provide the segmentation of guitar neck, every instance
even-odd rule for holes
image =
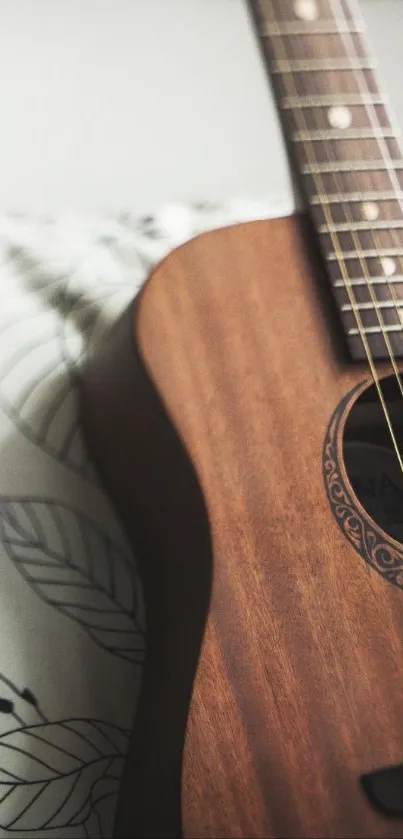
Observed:
[[[313,221],[352,357],[356,360],[366,359],[368,348],[376,359],[390,358],[390,349],[398,356],[403,356],[403,230],[403,159],[396,128],[376,76],[376,64],[368,49],[364,23],[355,0],[252,0],[251,4],[265,56],[293,165],[299,173],[302,190]]]

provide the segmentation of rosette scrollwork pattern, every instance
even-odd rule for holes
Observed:
[[[323,472],[325,487],[331,510],[339,527],[349,542],[370,567],[376,571],[390,583],[403,590],[403,547],[390,537],[363,511],[350,486],[344,478],[340,460],[341,456],[340,436],[342,420],[348,407],[354,400],[354,396],[362,385],[358,385],[339,403],[329,423],[323,447]]]

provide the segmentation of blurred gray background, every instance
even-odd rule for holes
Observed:
[[[290,178],[272,100],[244,0],[0,0],[0,198],[1,210],[39,210],[53,208],[105,211],[152,207],[167,201],[203,198],[223,200],[237,196],[272,196],[276,201],[291,196]],[[362,7],[380,65],[381,78],[389,92],[399,120],[403,126],[403,0],[362,0]]]

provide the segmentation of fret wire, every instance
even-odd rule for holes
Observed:
[[[274,25],[267,23],[263,24],[259,29],[259,33],[263,38],[268,37],[275,37],[313,35],[337,35],[340,31],[351,34],[363,34],[365,31],[365,26],[342,24],[342,30],[332,20],[318,21],[312,26],[308,27],[302,23],[290,22]]]
[[[403,244],[402,247],[394,248],[395,247],[379,249],[358,249],[355,251],[342,251],[344,260],[352,260],[361,258],[366,259],[375,259],[385,257],[403,257]],[[333,252],[327,253],[327,259],[333,262],[338,260],[337,253]]]
[[[337,223],[339,222],[327,224],[319,225],[318,230],[319,234],[325,234],[329,232],[330,228],[335,232],[342,233],[351,231],[372,233],[378,231],[382,231],[391,229],[398,230],[403,230],[403,217],[399,220],[377,220],[373,222],[363,221],[361,222],[357,221]],[[403,254],[403,242],[402,244],[402,256]]]
[[[341,193],[317,195],[312,195],[309,200],[312,206],[319,206],[323,204],[361,203],[370,202],[368,201],[381,203],[383,202],[403,200],[403,191],[399,193],[392,191],[365,191],[361,192],[354,192],[350,193],[346,192]]]
[[[367,171],[374,172],[383,172],[387,174],[387,169],[385,166],[385,160],[371,160],[353,161],[343,160],[335,162],[331,162],[311,164],[304,164],[300,167],[302,174],[326,174],[340,173],[363,172]],[[392,162],[395,170],[403,170],[403,160],[395,159]]]
[[[388,309],[393,308],[396,306],[403,306],[403,300],[394,300],[391,299],[387,300],[378,300],[377,306],[381,309]],[[372,301],[365,302],[357,302],[356,304],[358,309],[365,311],[373,311],[374,307]],[[352,312],[351,304],[343,304],[341,307],[341,311],[346,312]]]
[[[347,62],[343,59],[339,60],[331,59],[320,59],[304,60],[294,59],[289,61],[274,60],[272,64],[271,72],[277,74],[292,74],[300,72],[302,73],[323,72],[351,72],[351,70],[367,70],[369,71],[377,69],[377,62],[368,60],[364,63],[362,60],[358,60]]]
[[[368,282],[372,285],[403,285],[403,276],[395,276],[391,277],[381,276],[371,277],[369,281],[364,278],[351,278],[349,283],[353,286],[368,287]],[[345,284],[344,280],[341,279],[332,281],[332,285],[337,289],[345,289]]]
[[[365,104],[383,105],[385,106],[389,104],[389,98],[383,95],[371,95],[366,97],[345,92],[345,94],[324,94],[290,97],[283,97],[280,101],[280,107],[285,110],[290,109],[290,110],[308,108],[316,108],[329,107],[337,105],[348,106],[365,106]]]
[[[329,129],[310,130],[301,132],[295,132],[292,136],[293,142],[323,142],[324,140],[335,141],[361,140],[368,139],[397,139],[398,134],[394,130],[380,126],[380,130],[377,132],[367,129],[350,129],[343,131],[329,128]]]
[[[394,324],[383,324],[382,327],[378,326],[371,326],[363,327],[363,331],[367,334],[381,334],[384,332],[402,332],[402,322]],[[360,335],[359,329],[353,328],[348,330],[348,334],[352,336],[356,335]]]

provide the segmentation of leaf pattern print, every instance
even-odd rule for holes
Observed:
[[[0,497],[0,515],[1,541],[18,571],[42,600],[72,620],[77,621],[95,643],[117,656],[137,664],[142,663],[144,658],[144,646],[143,611],[140,586],[134,563],[103,530],[80,511],[51,499]]]
[[[125,757],[129,743],[129,733],[116,726],[102,721],[89,719],[68,719],[60,722],[18,727],[0,736],[0,827],[21,837],[28,831],[46,832],[71,826],[82,827],[82,836],[100,837],[112,835],[112,825],[117,795]]]

